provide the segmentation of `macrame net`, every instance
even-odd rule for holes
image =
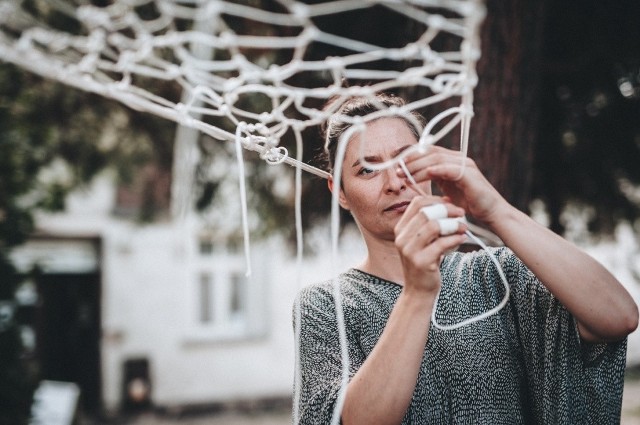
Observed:
[[[217,139],[235,141],[239,131],[243,148],[257,151],[269,162],[287,162],[325,177],[326,173],[291,160],[279,145],[280,138],[289,131],[299,131],[322,123],[331,112],[316,107],[334,95],[347,96],[408,87],[423,87],[427,94],[407,107],[416,109],[452,98],[460,98],[459,106],[447,112],[456,116],[455,122],[466,122],[472,114],[472,91],[477,81],[474,65],[479,57],[478,29],[484,15],[483,4],[478,0],[345,0],[308,4],[292,0],[252,1],[157,0],[5,0],[0,3],[0,58],[45,77],[117,100],[135,109],[149,112],[203,132]],[[325,22],[339,22],[340,16],[349,13],[354,20],[363,19],[357,12],[380,6],[405,19],[406,29],[416,35],[402,46],[386,47],[330,33],[322,29]],[[161,91],[168,83],[179,84],[182,94],[181,99],[171,99]],[[432,45],[443,34],[451,36],[445,51],[438,52]],[[380,69],[381,60],[401,64],[391,69]],[[344,81],[367,83],[344,87]],[[317,52],[329,52],[330,56],[318,56]],[[380,29],[370,28],[372,34]]]
[[[460,139],[460,149],[466,154],[473,103],[473,90],[477,83],[475,65],[480,56],[479,28],[486,12],[482,0],[342,0],[330,1],[262,0],[0,0],[0,58],[46,78],[116,100],[132,108],[154,114],[219,140],[235,143],[239,166],[242,171],[244,149],[257,152],[269,164],[287,163],[296,167],[296,224],[300,241],[300,175],[302,170],[327,178],[327,172],[302,162],[303,130],[323,124],[347,97],[385,91],[418,94],[402,109],[381,113],[408,117],[411,110],[437,110],[422,131],[421,143],[432,144],[457,129]],[[401,46],[385,44],[385,28],[367,27],[367,12],[382,9],[405,35]],[[174,167],[173,206],[183,204],[192,183],[190,167]],[[195,148],[176,138],[175,164],[188,164]],[[288,134],[296,143],[295,159],[280,142]],[[345,384],[348,371],[344,332],[340,328]],[[352,25],[368,29],[353,37],[348,30]],[[337,96],[332,108],[323,111],[322,104]],[[244,179],[240,179],[240,197],[245,205]],[[332,423],[338,423],[343,391]],[[245,225],[245,247],[248,258],[248,232]],[[166,91],[167,86],[177,86],[178,90]],[[336,224],[331,231],[337,241]],[[336,311],[342,324],[340,307]]]

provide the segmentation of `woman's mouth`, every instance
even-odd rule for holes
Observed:
[[[384,208],[384,212],[397,212],[401,213],[405,211],[409,203],[408,201],[404,201],[402,202],[396,203],[385,209]]]

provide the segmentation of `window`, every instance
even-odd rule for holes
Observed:
[[[245,316],[246,302],[247,297],[245,292],[246,282],[246,277],[238,273],[231,274],[231,289],[230,312],[232,317],[236,320],[243,320]]]
[[[200,322],[204,324],[211,323],[213,320],[213,282],[212,277],[210,273],[202,273],[200,276]]]
[[[210,239],[206,238],[201,238],[199,242],[199,252],[201,255],[205,255],[212,254],[214,250],[214,245],[212,241]]]
[[[217,274],[206,272],[200,274],[199,281],[199,321],[202,325],[209,326],[217,326],[221,327],[230,326],[242,327],[247,318],[247,309],[246,278],[242,274],[235,272],[229,273],[221,267]]]
[[[232,339],[253,337],[263,333],[266,328],[264,297],[262,294],[263,286],[259,270],[253,270],[252,278],[245,277],[246,267],[244,253],[237,246],[218,243],[215,240],[200,236],[197,240],[194,252],[192,274],[194,284],[192,318],[194,337],[198,339]]]

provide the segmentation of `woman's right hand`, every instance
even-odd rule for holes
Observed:
[[[439,290],[441,282],[440,269],[440,263],[444,254],[458,246],[465,241],[464,233],[467,227],[463,222],[459,223],[457,231],[449,235],[440,235],[440,226],[436,220],[431,220],[420,210],[427,206],[440,203],[445,205],[449,218],[461,218],[466,213],[463,209],[452,204],[447,197],[431,196],[416,196],[411,202],[395,227],[395,244],[401,258],[404,276],[404,290],[433,295]]]

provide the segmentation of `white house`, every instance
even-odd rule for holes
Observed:
[[[204,231],[195,218],[141,225],[113,217],[114,188],[108,177],[96,181],[89,189],[70,195],[65,213],[37,215],[37,233],[28,243],[14,251],[13,260],[26,274],[37,264],[41,272],[18,290],[24,305],[37,305],[39,320],[24,328],[25,339],[40,356],[47,379],[77,382],[83,392],[85,407],[115,414],[138,403],[170,408],[242,400],[291,399],[295,356],[292,322],[292,306],[295,295],[301,285],[329,277],[334,268],[328,255],[305,258],[303,267],[278,238],[251,243],[251,277],[246,277],[247,265],[243,245],[234,247]],[[352,265],[362,256],[363,249],[357,237],[342,250],[336,269]],[[329,231],[315,242],[328,246]],[[300,278],[300,269],[305,270],[305,278]]]

